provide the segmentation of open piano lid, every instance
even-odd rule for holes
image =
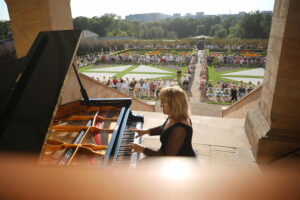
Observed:
[[[27,55],[22,61],[22,66],[17,68],[21,73],[20,78],[18,73],[8,74],[1,73],[2,82],[9,81],[8,88],[0,88],[1,97],[0,101],[2,106],[0,108],[0,150],[5,151],[17,151],[40,152],[42,147],[47,130],[56,111],[60,97],[73,61],[73,59],[77,50],[81,36],[81,31],[72,30],[58,31],[40,32],[37,37]]]

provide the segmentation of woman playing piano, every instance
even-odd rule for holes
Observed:
[[[185,93],[181,88],[175,87],[167,87],[162,89],[160,93],[161,106],[162,106],[164,115],[165,114],[169,116],[164,123],[160,126],[153,128],[145,130],[137,129],[129,129],[139,134],[135,137],[140,137],[143,135],[148,134],[151,136],[156,135],[160,135],[160,140],[162,144],[159,150],[154,150],[135,143],[131,143],[126,147],[134,152],[138,152],[143,153],[148,156],[190,156],[194,157],[196,156],[191,144],[193,131],[189,113],[187,97]]]

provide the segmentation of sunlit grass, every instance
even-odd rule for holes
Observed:
[[[264,78],[261,76],[254,76],[236,75],[225,75],[223,74],[235,72],[249,70],[254,68],[242,68],[234,69],[218,72],[215,67],[209,66],[208,67],[208,76],[209,80],[211,80],[214,87],[216,85],[217,81],[223,81],[230,82],[239,83],[239,81],[235,81],[230,79],[230,77],[247,78]]]

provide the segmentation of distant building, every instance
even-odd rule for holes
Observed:
[[[174,13],[173,16],[173,18],[180,18],[181,16],[181,14],[179,13]]]
[[[186,13],[185,17],[190,18],[192,17],[192,14],[190,13]]]
[[[196,12],[196,18],[200,18],[204,17],[204,12]]]
[[[174,13],[173,15],[169,15],[160,13],[153,13],[141,14],[137,14],[125,16],[125,20],[130,21],[150,22],[158,21],[163,20],[169,18],[175,19],[176,18],[197,18],[197,19],[205,17],[210,17],[219,16],[226,19],[227,18],[233,16],[242,17],[247,13],[243,11],[238,12],[240,13],[235,14],[231,14],[231,12],[228,13],[230,14],[223,14],[211,15],[207,15],[203,12],[196,12],[195,15],[191,14],[192,13],[187,13],[184,15],[183,16],[179,13]],[[261,11],[262,14],[272,14],[272,11]]]
[[[137,14],[125,16],[125,20],[129,21],[133,21],[148,22],[158,21],[168,18],[173,18],[171,17],[173,16],[164,14],[158,13],[149,13],[145,14]]]
[[[261,11],[262,14],[272,14],[274,12],[270,11]]]

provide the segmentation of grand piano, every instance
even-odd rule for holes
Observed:
[[[1,153],[20,152],[25,152],[39,154],[39,164],[44,165],[75,166],[96,166],[105,165],[122,166],[127,165],[133,168],[140,155],[136,153],[132,154],[126,147],[127,143],[134,142],[140,143],[140,139],[135,139],[135,133],[127,130],[131,128],[142,128],[144,116],[133,114],[130,108],[131,102],[130,98],[103,99],[89,98],[80,80],[74,59],[82,33],[73,29],[65,31],[56,31],[40,32],[33,44],[26,57],[7,63],[1,63],[0,86],[0,149]],[[78,82],[81,88],[82,98],[60,105],[63,90],[71,70],[76,73]]]

